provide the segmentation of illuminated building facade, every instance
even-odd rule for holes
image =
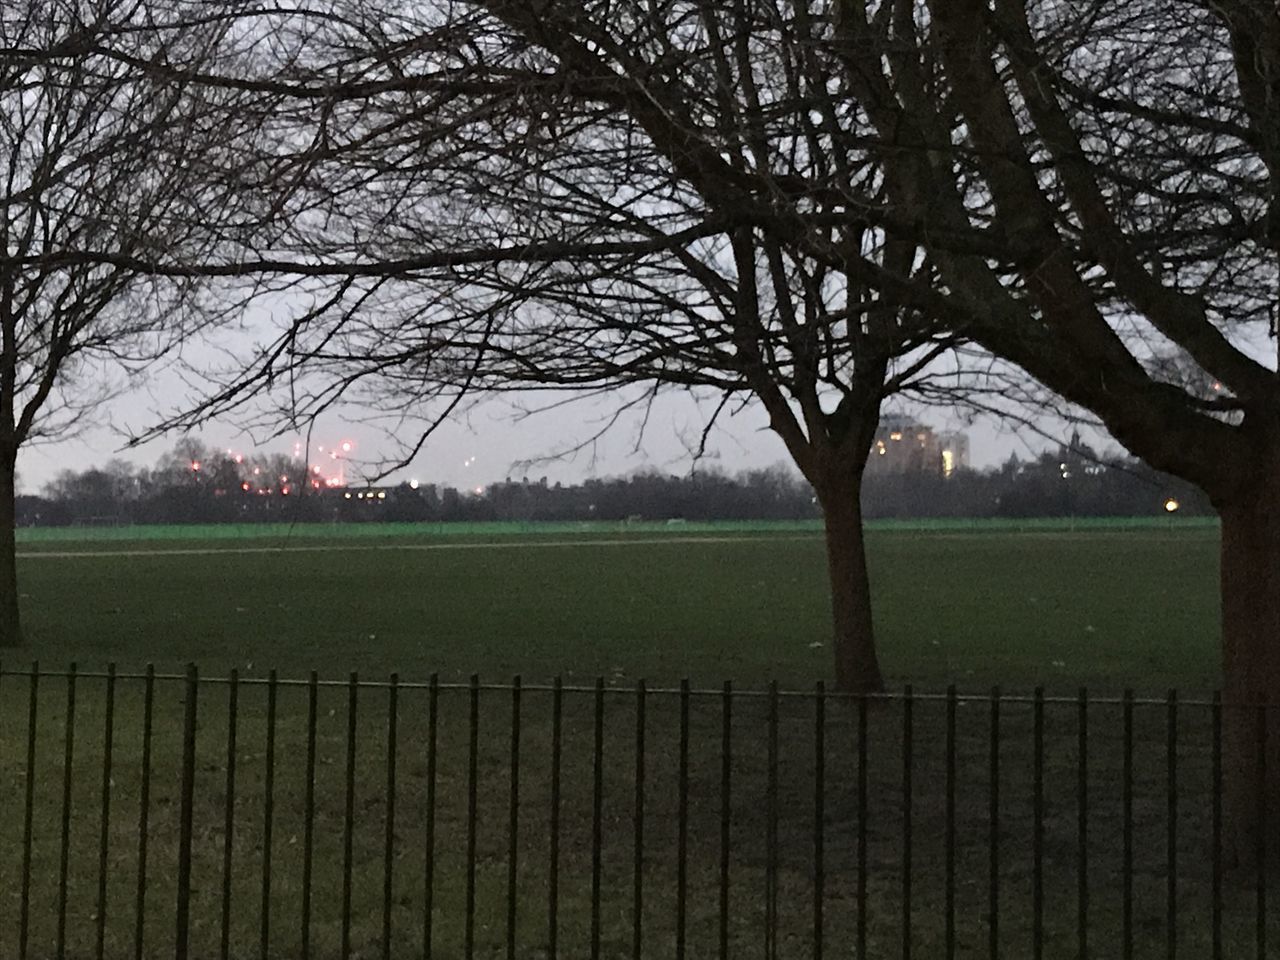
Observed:
[[[969,466],[969,443],[967,435],[955,432],[937,434],[933,429],[906,416],[889,414],[883,417],[874,438],[867,469],[875,473],[935,473],[948,477]]]
[[[938,440],[941,463],[941,471],[944,477],[950,478],[956,471],[967,469],[969,465],[969,440],[967,434],[956,432],[950,432],[938,435]]]

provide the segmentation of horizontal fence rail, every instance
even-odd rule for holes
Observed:
[[[59,671],[3,666],[0,678],[0,956],[16,958],[194,958],[607,957],[898,958],[1266,957],[1280,936],[1267,884],[1277,817],[1263,786],[1244,812],[1224,802],[1224,763],[1240,762],[1231,730],[1255,730],[1250,756],[1262,785],[1275,776],[1276,720],[1262,705],[1224,705],[1219,698],[1055,696],[913,692],[861,697],[826,692],[674,687],[502,683],[260,677]],[[1250,817],[1257,847],[1243,852],[1229,837],[1232,816]]]

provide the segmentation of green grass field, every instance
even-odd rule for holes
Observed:
[[[385,883],[390,886],[391,957],[421,956],[426,863],[433,867],[433,956],[464,956],[469,831],[475,823],[475,956],[504,957],[509,904],[512,693],[497,688],[479,693],[474,820],[468,812],[471,754],[466,677],[539,684],[560,673],[575,688],[605,678],[601,766],[595,766],[593,694],[566,693],[562,746],[558,936],[561,957],[590,955],[595,774],[600,774],[600,953],[629,957],[633,943],[636,681],[762,690],[770,680],[803,691],[830,672],[822,543],[811,526],[569,529],[299,528],[224,539],[217,530],[107,531],[89,541],[26,540],[20,568],[30,645],[20,656],[57,671],[73,660],[92,673],[111,660],[130,672],[151,661],[168,674],[195,660],[206,678],[241,670],[239,697],[229,931],[231,957],[260,956],[265,851],[273,868],[268,957],[300,958],[306,811],[307,687],[280,687],[267,820],[267,668],[287,677],[400,677],[390,880],[386,865],[389,689],[375,685],[359,690],[353,776],[347,781],[348,690],[322,685],[317,701],[311,957],[340,958],[346,792],[351,789],[351,957],[381,957]],[[883,662],[893,684],[1027,693],[1037,683],[1068,699],[1082,683],[1105,695],[1130,685],[1157,697],[1172,685],[1195,697],[1217,684],[1216,528],[1205,524],[1047,525],[1022,529],[894,525],[873,530],[870,547]],[[763,944],[771,788],[776,795],[778,957],[813,957],[815,799],[823,797],[825,935],[828,955],[851,955],[856,936],[859,714],[847,700],[826,703],[824,791],[817,793],[814,698],[794,695],[778,702],[776,777],[770,780],[768,701],[756,695],[733,701],[730,797],[722,795],[721,698],[697,693],[689,710],[686,954],[718,954],[721,812],[729,810],[731,890],[727,932],[731,956],[758,956]],[[65,781],[67,680],[53,675],[39,686],[33,777],[30,957],[57,956],[63,789],[70,789],[65,955],[95,956],[100,881],[107,891],[103,938],[106,957],[135,955],[143,685],[122,679],[116,689],[106,854],[100,844],[106,684],[95,675],[78,678],[71,782]],[[916,956],[941,956],[945,897],[946,719],[942,701],[916,703],[908,748],[902,702],[872,704],[867,715],[867,957],[902,956],[904,873],[912,876],[910,929]],[[1044,957],[1076,957],[1080,854],[1088,861],[1088,929],[1098,955],[1115,955],[1122,928],[1122,709],[1096,703],[1087,714],[1089,835],[1077,834],[1080,713],[1067,699],[1045,707],[1042,864]],[[674,955],[678,867],[680,700],[661,691],[646,698],[643,956]],[[1168,708],[1152,701],[1135,709],[1132,821],[1135,956],[1164,956],[1168,919]],[[522,697],[514,942],[520,957],[547,957],[552,709],[547,691],[528,688]],[[990,705],[976,698],[957,707],[956,880],[957,956],[987,955]],[[222,928],[229,688],[213,682],[200,688],[194,817],[193,956],[217,957]],[[1001,719],[1000,942],[1005,957],[1032,955],[1033,708],[1021,701],[1005,703]],[[1177,723],[1176,924],[1183,956],[1208,956],[1209,711],[1184,704]],[[183,685],[163,679],[155,689],[144,957],[172,957]],[[11,657],[0,676],[0,808],[10,815],[0,838],[0,957],[18,956],[30,681]],[[1230,877],[1225,892],[1225,956],[1250,956],[1256,928],[1248,877]],[[414,682],[440,674],[434,856],[427,861],[428,691]],[[911,751],[913,861],[904,864],[904,761]]]
[[[829,618],[822,543],[813,527],[658,528],[638,530],[499,532],[371,526],[264,529],[255,538],[227,539],[166,527],[164,538],[126,539],[112,530],[87,543],[48,539],[23,544],[20,574],[30,646],[19,655],[52,666],[156,663],[169,670],[195,660],[205,672],[275,668],[294,677],[316,668],[327,676],[384,676],[394,669],[406,677],[551,677],[673,681],[808,684],[829,674]],[[1077,686],[1209,689],[1217,683],[1216,528],[1195,524],[1173,526],[997,529],[878,529],[869,538],[881,657],[889,678],[925,686],[1073,688]]]

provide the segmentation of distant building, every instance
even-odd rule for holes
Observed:
[[[1106,471],[1100,457],[1092,447],[1082,441],[1078,430],[1074,430],[1067,444],[1060,444],[1057,452],[1059,473],[1062,479],[1066,480],[1081,476],[1096,476]]]
[[[915,473],[933,473],[948,477],[969,466],[969,443],[967,435],[956,432],[937,434],[932,428],[906,416],[890,414],[882,417],[873,442],[867,469],[873,473],[890,474]]]
[[[956,432],[950,432],[939,435],[938,440],[941,462],[941,470],[944,477],[949,478],[957,471],[967,469],[969,465],[969,440],[967,434]]]
[[[873,442],[868,470],[885,473],[935,472],[941,470],[941,459],[936,436],[932,429],[908,417],[893,414],[882,417]]]

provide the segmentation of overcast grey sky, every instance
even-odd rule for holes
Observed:
[[[570,483],[588,477],[626,474],[645,467],[682,474],[691,468],[691,454],[710,409],[702,409],[688,397],[674,392],[657,400],[641,438],[639,415],[627,416],[591,447],[546,462],[522,463],[556,456],[597,433],[613,406],[606,399],[590,400],[523,417],[509,399],[489,400],[441,427],[409,465],[393,476],[469,488],[511,476],[545,477]],[[138,429],[154,421],[157,404],[179,404],[185,388],[174,374],[157,374],[149,387],[116,396],[98,416],[98,424],[75,438],[23,447],[19,461],[20,490],[37,494],[61,469],[84,469],[117,457],[145,465],[153,464],[180,436],[173,434],[132,450],[122,450],[125,429]],[[416,426],[408,423],[389,436],[387,427],[361,422],[368,412],[350,408],[329,414],[312,429],[311,444],[328,448],[347,440],[353,443],[348,480],[371,473],[417,438]],[[767,417],[754,405],[732,416],[723,415],[708,444],[708,461],[730,472],[791,461],[780,440],[767,427]],[[1014,437],[1007,427],[988,421],[968,425],[945,408],[922,412],[920,419],[938,429],[962,429],[970,435],[973,466],[985,466],[1045,444],[1041,437]],[[224,421],[197,434],[210,445],[246,453],[254,449],[287,453],[304,437],[292,433],[273,439],[260,436],[260,444],[233,423]],[[550,393],[525,401],[546,404],[556,398]]]
[[[643,415],[638,411],[613,425],[599,441],[571,454],[559,456],[595,436],[618,406],[617,397],[605,396],[556,405],[568,395],[549,391],[500,397],[477,405],[437,429],[411,463],[390,476],[472,489],[511,476],[547,477],[552,481],[577,482],[587,477],[624,475],[643,468],[680,474],[688,471],[713,402],[698,402],[678,389],[656,398],[640,437]],[[211,371],[239,371],[247,357],[279,335],[279,318],[292,312],[290,299],[265,297],[242,315],[236,326],[219,328],[184,343],[176,353],[144,370],[132,388],[116,394],[93,413],[90,424],[72,438],[23,445],[18,456],[19,492],[38,493],[63,469],[83,470],[116,457],[149,466],[181,438],[174,433],[136,448],[124,450],[129,433],[142,433],[167,415],[191,406],[202,393],[200,376]],[[380,473],[418,440],[422,424],[377,422],[371,410],[345,406],[326,415],[312,428],[311,449],[352,442],[347,482]],[[722,413],[708,441],[706,462],[731,473],[783,463],[794,469],[785,447],[769,427],[759,404]],[[1049,441],[1027,430],[1016,436],[1009,425],[989,418],[970,424],[957,412],[936,406],[919,412],[919,420],[939,430],[962,430],[970,436],[972,466],[981,467],[1046,447]],[[246,432],[241,425],[253,417],[252,412],[205,427],[196,434],[211,446],[247,454],[253,451],[289,453],[306,437],[294,432],[271,438],[268,431]],[[886,402],[884,412],[917,412],[898,397]],[[523,417],[516,399],[524,410],[544,409]],[[120,376],[101,372],[112,383]],[[1053,429],[1068,430],[1057,420]]]

